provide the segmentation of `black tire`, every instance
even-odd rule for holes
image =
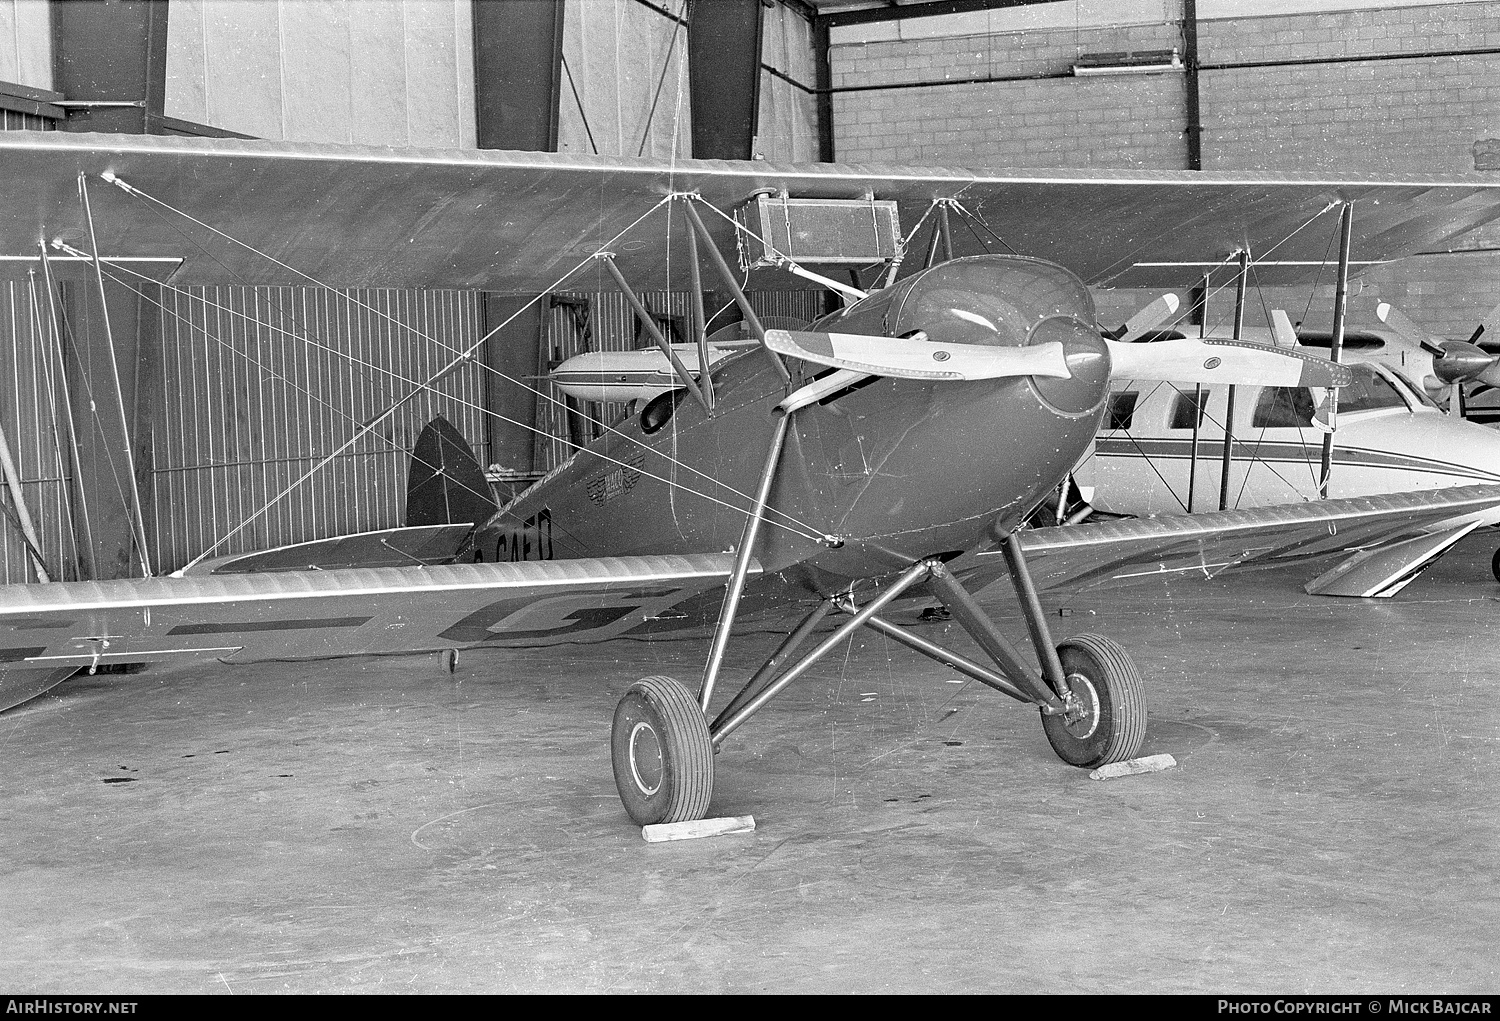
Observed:
[[[1497,549],[1492,558],[1491,567],[1492,565],[1492,573],[1498,582],[1500,579],[1500,549]]]
[[[612,729],[611,748],[613,769],[620,798],[629,817],[640,826],[702,819],[707,814],[713,791],[714,751],[706,720],[693,694],[681,683],[669,677],[656,676],[640,679],[629,688],[616,707]]]
[[[1082,716],[1042,715],[1044,731],[1056,754],[1071,765],[1089,768],[1133,758],[1142,746],[1148,722],[1144,685],[1130,659],[1118,644],[1103,636],[1085,634],[1063,641],[1057,648],[1065,676],[1083,711]]]

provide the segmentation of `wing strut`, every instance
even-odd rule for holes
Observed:
[[[665,355],[682,385],[686,388],[711,417],[713,413],[712,403],[707,399],[674,351],[649,312],[616,266],[612,252],[600,252],[595,256],[605,267],[632,307],[639,321]],[[700,356],[700,369],[704,376],[708,374],[708,361]]]
[[[719,251],[695,207],[695,200],[701,201],[697,196],[685,193],[678,196],[695,231],[708,251],[710,259],[721,279],[734,298],[751,330],[771,359],[783,383],[790,385],[791,376],[780,357],[765,347],[765,330],[746,295]]]
[[[1222,452],[1219,504],[1218,510],[1227,510],[1231,475],[1236,393],[1237,388],[1232,382],[1227,389],[1227,403],[1225,411],[1224,434]],[[1239,251],[1239,265],[1236,283],[1235,307],[1232,336],[1235,341],[1242,341],[1244,313],[1250,256],[1248,248]]]
[[[1347,305],[1348,279],[1351,251],[1353,202],[1345,202],[1341,211],[1340,230],[1340,251],[1330,355],[1330,361],[1340,362],[1343,343]],[[1330,431],[1323,435],[1319,489],[1320,496],[1326,499],[1329,495],[1334,433]],[[1329,426],[1335,426],[1338,397],[1336,388],[1328,391],[1329,411]]]

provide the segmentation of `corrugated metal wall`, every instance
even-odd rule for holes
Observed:
[[[473,443],[483,464],[485,379],[479,361],[466,363],[345,449],[357,431],[453,360],[449,349],[465,349],[480,338],[480,304],[477,292],[218,287],[164,291],[160,356],[161,404],[153,430],[156,556],[163,569],[174,569],[233,532],[214,555],[267,548],[313,538],[392,527],[401,523],[410,451],[423,425],[441,412]],[[330,461],[250,525],[240,526],[323,460]]]
[[[221,541],[214,555],[243,552],[333,535],[391,527],[402,522],[410,450],[425,423],[441,412],[474,444],[481,463],[488,463],[484,410],[491,383],[481,358],[464,364],[345,450],[341,448],[359,429],[451,361],[450,349],[466,349],[483,335],[482,301],[478,292],[221,287],[146,289],[145,300],[159,302],[160,330],[141,344],[154,384],[150,451],[152,470],[147,523],[158,571],[173,571]],[[82,507],[74,511],[63,384],[43,289],[9,281],[0,286],[0,423],[11,446],[48,566],[72,578],[74,521],[83,527]],[[648,345],[621,293],[583,293],[591,311],[588,338],[565,306],[553,308],[544,319],[542,342],[549,357],[560,360],[586,349],[625,350]],[[549,470],[572,453],[563,396],[542,379],[532,382],[553,399],[538,401],[537,470]],[[36,580],[7,494],[0,492],[0,507],[11,520],[0,522],[0,583]],[[753,296],[758,311],[767,318],[812,320],[822,309],[816,292],[772,292]],[[684,318],[688,311],[684,292],[643,292],[648,308]],[[328,463],[248,525],[243,524],[325,458]],[[622,404],[581,408],[610,422],[627,409]],[[103,345],[103,337],[78,337],[80,343]],[[92,501],[118,497],[99,492]]]
[[[49,571],[69,581],[76,554],[72,544],[69,505],[70,470],[59,375],[58,349],[43,315],[35,314],[45,301],[45,291],[31,289],[25,282],[7,282],[0,286],[3,303],[0,313],[0,422],[21,480],[24,499],[32,517]],[[8,492],[0,497],[7,520],[0,525],[0,576],[4,583],[18,583],[36,580]]]

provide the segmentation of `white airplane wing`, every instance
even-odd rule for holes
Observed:
[[[1250,567],[1269,567],[1333,557],[1351,558],[1434,532],[1449,538],[1457,520],[1500,508],[1500,486],[1487,485],[1184,515],[1170,515],[1034,529],[1023,533],[1023,546],[1035,582],[1041,588],[1078,588],[1164,577],[1203,578]],[[1379,559],[1374,566],[1392,581],[1353,592],[1354,579],[1343,586],[1308,587],[1318,594],[1383,595],[1396,578],[1411,574],[1452,545],[1435,540],[1408,544],[1401,553]],[[1001,561],[998,550],[978,554],[976,561]],[[997,568],[980,567],[981,576]]]
[[[195,574],[184,577],[0,586],[0,709],[21,703],[82,668],[106,664],[204,657],[236,662],[493,646],[524,647],[603,641],[626,633],[694,595],[724,583],[734,563],[731,554],[655,556],[436,566]]]
[[[1500,182],[1453,179],[1411,180],[1170,171],[1004,170],[726,162],[273,142],[260,140],[0,132],[0,176],[7,184],[0,210],[0,268],[23,274],[41,239],[83,236],[77,176],[89,180],[101,255],[137,259],[134,268],[182,283],[304,284],[308,281],[165,210],[181,210],[332,287],[466,287],[535,294],[673,192],[696,192],[721,211],[737,208],[758,191],[785,192],[796,197],[894,201],[903,224],[916,224],[935,198],[954,198],[998,229],[1011,249],[1064,264],[1090,284],[1135,287],[1189,284],[1240,247],[1273,254],[1255,265],[1261,284],[1309,281],[1322,269],[1331,230],[1298,229],[1339,201],[1356,201],[1352,240],[1355,271],[1440,243],[1500,216]],[[668,252],[655,245],[638,252],[622,246],[615,256],[627,279],[659,280]],[[734,228],[722,217],[705,218],[722,251],[735,250]],[[968,231],[954,231],[955,255],[977,254],[985,249]],[[677,231],[669,254],[674,265],[686,265],[686,232]],[[782,273],[776,287],[811,286]],[[150,198],[110,186],[106,173]]]

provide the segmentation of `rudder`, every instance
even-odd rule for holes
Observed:
[[[483,522],[493,514],[497,507],[482,469],[467,440],[445,417],[439,415],[424,428],[413,449],[408,479],[405,525],[410,526]]]

